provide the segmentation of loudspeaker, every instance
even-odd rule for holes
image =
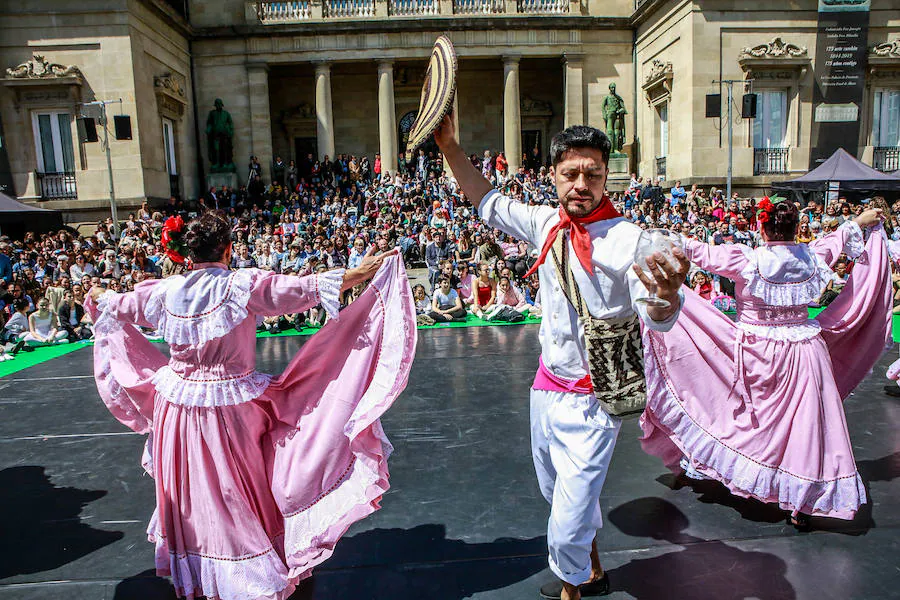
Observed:
[[[117,140],[132,140],[132,132],[130,116],[124,115],[116,115],[114,118],[115,135]]]
[[[78,136],[81,143],[96,142],[98,141],[98,135],[96,129],[96,121],[92,118],[78,118],[76,122]]]
[[[757,112],[757,94],[753,93],[743,94],[742,103],[742,118],[756,118]]]
[[[706,118],[717,117],[721,117],[721,94],[706,94]]]

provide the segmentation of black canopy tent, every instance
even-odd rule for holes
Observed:
[[[62,214],[58,211],[45,209],[24,204],[14,198],[0,192],[0,233],[14,239],[21,239],[28,230],[40,233],[57,230],[63,228]]]
[[[784,191],[828,192],[830,182],[838,183],[841,191],[900,191],[900,178],[894,174],[883,173],[872,168],[858,160],[840,147],[835,153],[816,168],[802,176],[790,181],[775,182],[771,184],[773,190]]]

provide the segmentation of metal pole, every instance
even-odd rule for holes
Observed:
[[[114,228],[114,234],[117,244],[120,236],[120,230],[117,212],[111,156],[109,141],[108,120],[107,121],[106,102],[100,103],[102,120],[104,129],[104,141],[107,163],[109,182],[109,191],[111,212]]]
[[[726,203],[730,201],[732,194],[732,180],[733,158],[733,127],[732,112],[733,90],[733,81],[727,81],[728,93],[727,101],[728,105],[727,115],[728,121],[728,156],[727,179],[727,184]]]

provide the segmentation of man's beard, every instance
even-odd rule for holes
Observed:
[[[564,208],[570,216],[579,217],[583,217],[591,213],[598,206],[592,194],[581,198],[573,198],[567,197]]]

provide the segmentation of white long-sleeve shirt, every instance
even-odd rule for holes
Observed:
[[[569,263],[578,286],[592,316],[603,319],[623,318],[637,313],[648,327],[657,331],[668,331],[674,325],[681,308],[666,321],[657,322],[648,317],[645,306],[634,300],[650,295],[632,269],[640,228],[621,217],[585,225],[592,239],[592,261],[595,271],[588,275],[576,257],[570,240],[568,241]],[[579,323],[577,313],[566,298],[556,277],[556,269],[552,256],[548,256],[538,269],[543,317],[539,334],[544,365],[553,373],[563,378],[579,380],[589,372],[583,328]],[[489,225],[542,249],[551,228],[560,221],[558,211],[548,206],[529,206],[514,201],[493,190],[482,199],[479,211],[483,220]],[[680,300],[683,305],[683,294],[679,292]]]

